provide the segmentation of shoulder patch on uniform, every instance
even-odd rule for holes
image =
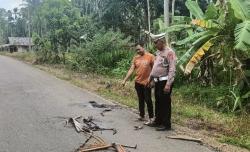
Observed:
[[[173,60],[174,58],[174,52],[172,51],[170,51],[167,56],[168,59]]]

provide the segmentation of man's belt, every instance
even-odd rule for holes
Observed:
[[[164,76],[164,77],[153,78],[155,82],[163,81],[168,80],[168,76]]]

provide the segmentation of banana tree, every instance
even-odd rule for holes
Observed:
[[[188,24],[182,24],[174,25],[166,29],[166,32],[172,32],[172,29],[178,29],[183,31],[187,31],[187,26],[190,25],[193,30],[193,34],[176,42],[176,46],[180,46],[186,48],[185,53],[181,55],[177,62],[186,75],[190,74],[194,68],[200,62],[202,66],[209,60],[212,60],[212,66],[216,66],[219,71],[223,71],[229,77],[224,77],[224,79],[229,79],[230,90],[236,86],[242,91],[240,96],[235,100],[233,110],[234,111],[238,108],[242,107],[241,104],[249,99],[249,92],[250,84],[246,77],[246,72],[248,71],[242,69],[242,60],[250,57],[250,1],[242,0],[229,0],[224,3],[210,3],[205,12],[201,10],[197,2],[191,0],[187,0],[186,5],[190,12],[192,21]],[[243,80],[245,85],[246,83],[247,89],[241,89],[239,85]],[[218,74],[215,72],[209,72],[215,75]],[[203,66],[200,72],[205,70]],[[235,84],[232,84],[233,80]]]
[[[249,54],[250,46],[250,1],[238,0],[231,0],[223,6],[212,4],[211,2],[205,13],[201,10],[197,2],[191,0],[187,0],[186,5],[190,12],[193,16],[190,25],[195,29],[195,33],[184,39],[177,41],[175,45],[180,45],[191,44],[191,47],[179,58],[178,63],[181,66],[186,63],[184,70],[186,74],[190,74],[195,65],[200,62],[204,55],[212,49],[212,48],[222,44],[217,42],[225,43],[232,42],[234,45],[234,50],[239,50]],[[170,32],[174,31],[173,29],[178,29],[183,30],[184,28],[181,29],[180,27],[188,27],[188,25],[174,25],[170,27],[165,31]]]

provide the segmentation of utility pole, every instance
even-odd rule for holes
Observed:
[[[169,0],[164,0],[164,18],[165,26],[168,27],[169,27]],[[166,40],[168,44],[169,38],[168,33],[166,33]]]

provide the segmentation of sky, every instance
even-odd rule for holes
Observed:
[[[20,7],[19,6],[22,2],[22,0],[0,0],[0,8],[4,8],[8,10],[11,9],[11,10],[16,7]]]

